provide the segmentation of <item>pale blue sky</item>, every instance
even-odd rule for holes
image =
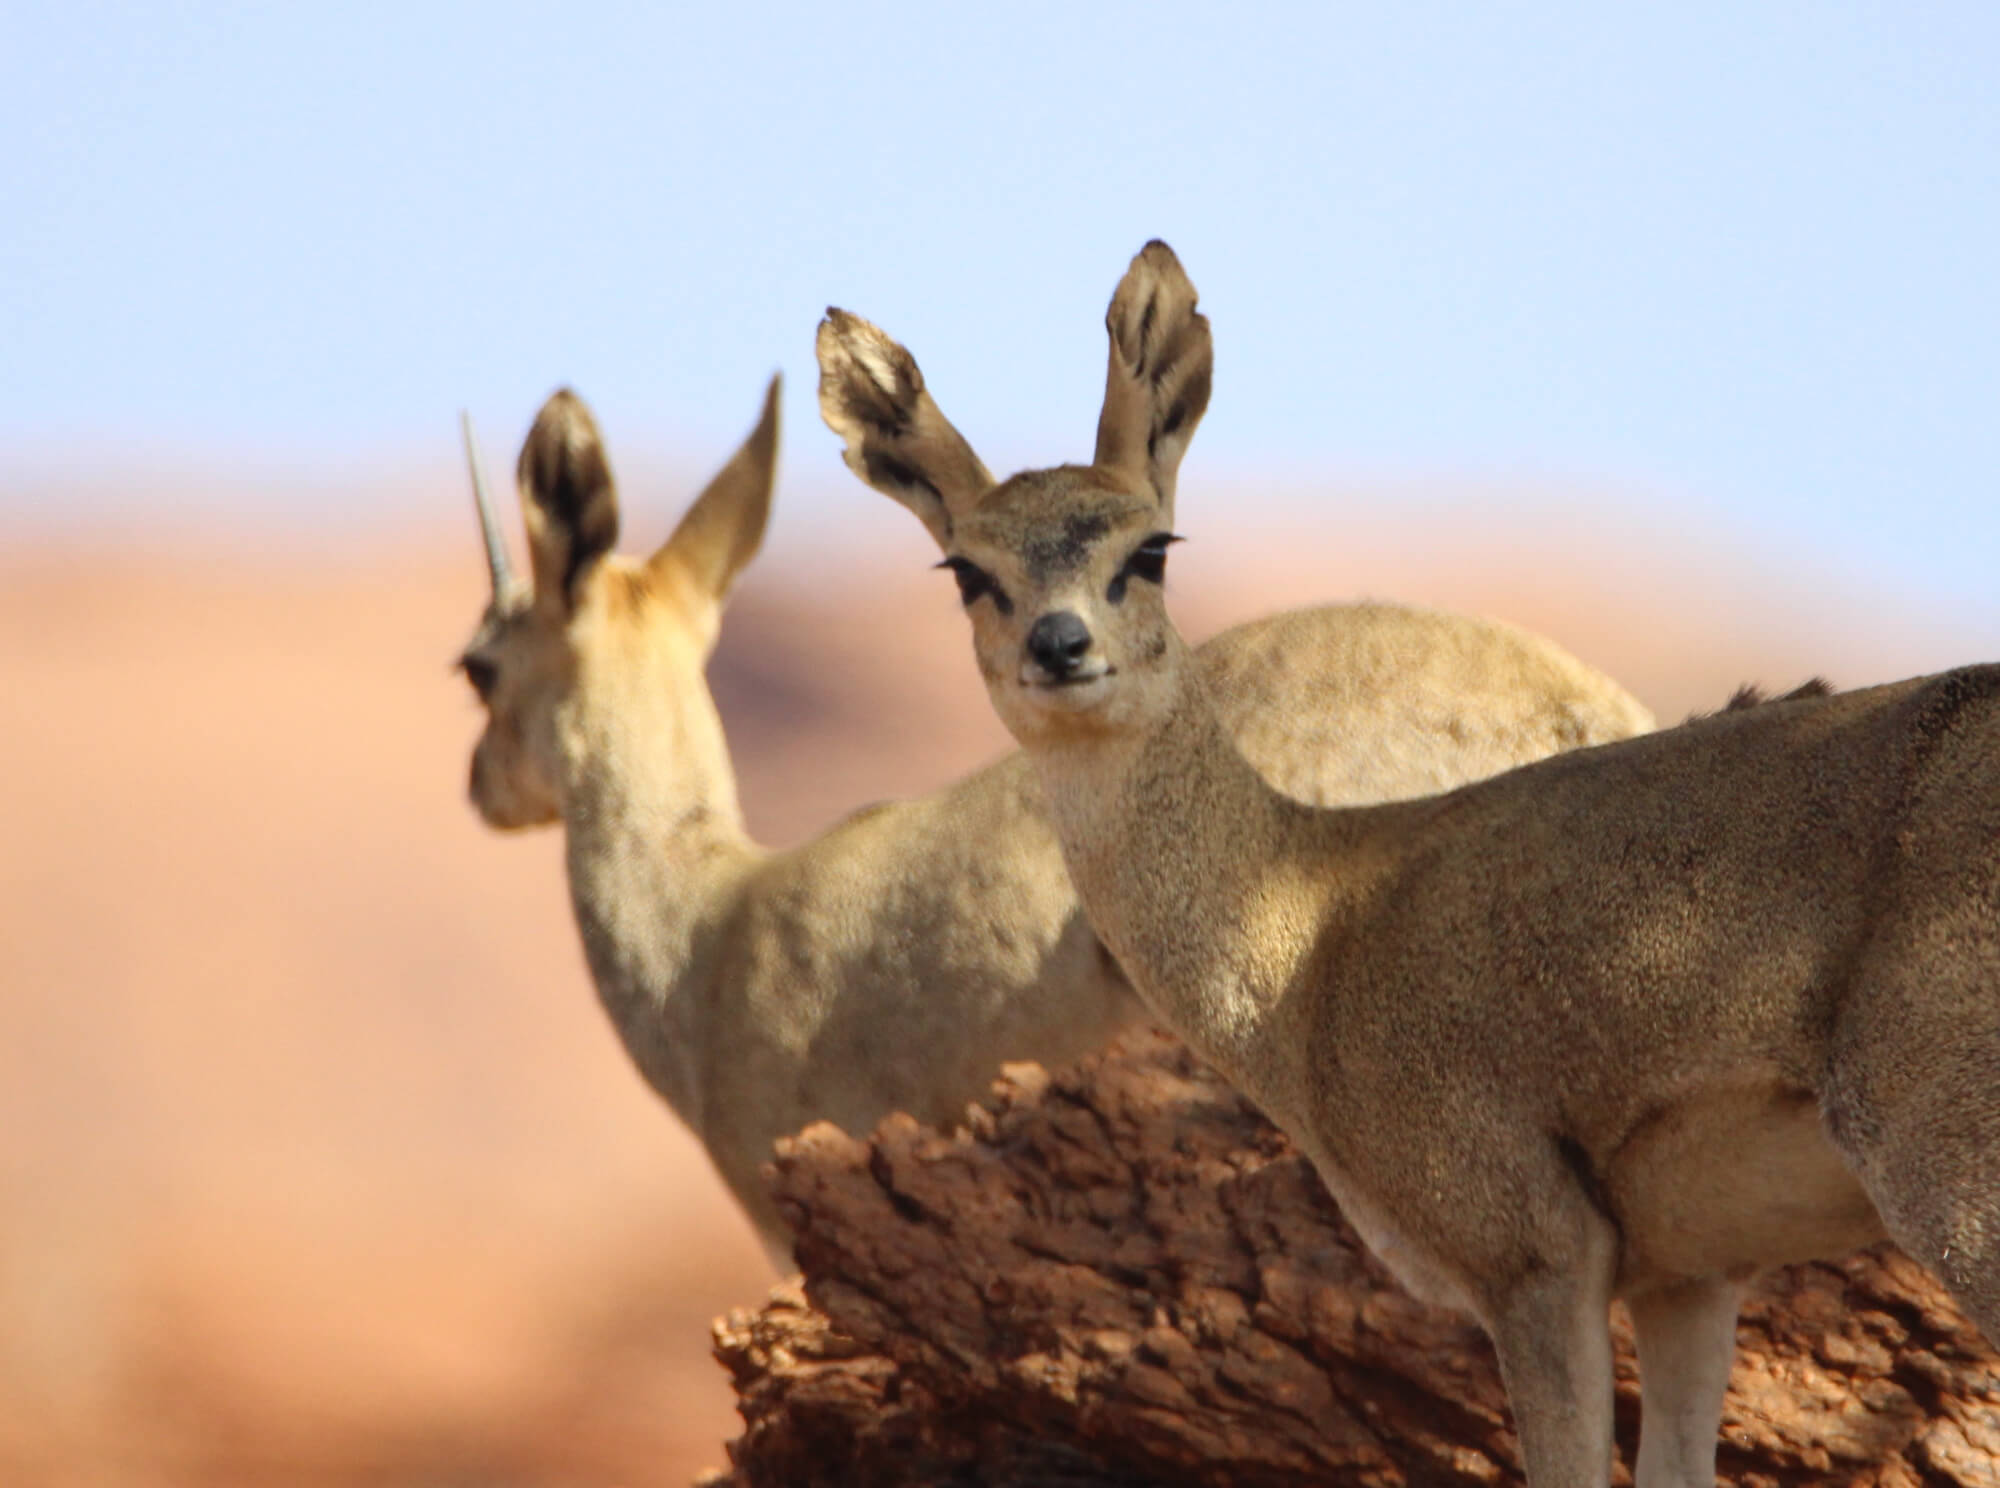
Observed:
[[[1205,478],[1542,480],[1793,538],[1805,561],[1881,562],[1920,587],[1988,606],[2000,540],[2000,5],[1120,5],[880,6],[15,5],[0,50],[0,515],[50,469],[245,463],[324,474],[449,450],[455,409],[470,404],[502,459],[544,393],[567,380],[593,401],[618,447],[705,462],[741,435],[769,369],[788,373],[788,475],[806,503],[850,499],[812,405],[812,326],[829,301],[874,318],[913,347],[946,408],[997,467],[1085,454],[1101,379],[1101,309],[1131,252],[1157,234],[1182,253],[1217,327],[1218,388],[1183,489]]]

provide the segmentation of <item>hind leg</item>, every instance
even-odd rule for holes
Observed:
[[[1937,1273],[1992,1343],[2000,1345],[2000,801],[1991,746],[1995,691],[1986,678],[1962,674],[1931,685],[1927,705],[1937,747],[1912,776],[1896,833],[1885,839],[1869,894],[1875,919],[1832,1030],[1820,1099],[1830,1134],[1853,1167],[1890,1233],[1907,1252]]]
[[[1637,1335],[1642,1397],[1640,1442],[1635,1475],[1636,1488],[1715,1488],[1714,1464],[1723,1401],[1735,1353],[1739,1287],[1724,1278],[1713,1276],[1627,1298]]]
[[[1843,1080],[1839,1105],[1829,1102],[1829,1124],[1895,1241],[1912,1257],[1936,1272],[1988,1339],[2000,1344],[2000,1085],[1984,1061],[1948,1057],[1937,1062],[1920,1087],[1900,1089],[1890,1101],[1851,1092],[1852,1079]]]
[[[1836,1032],[1821,1100],[1829,1132],[1869,1195],[1890,1235],[1914,1258],[1937,1273],[1989,1340],[2000,1345],[2000,946],[1983,926],[1973,930],[1948,919],[1881,947],[1884,972],[1856,990]],[[1937,949],[1941,936],[1950,940],[1948,952]]]
[[[1983,1152],[1941,1150],[1943,1144],[1929,1143],[1919,1156],[1897,1151],[1893,1145],[1872,1156],[1862,1176],[1891,1236],[1910,1255],[1936,1273],[1990,1342],[2000,1339],[2000,1203],[1992,1189],[1990,1169],[2000,1146],[2000,1123],[1980,1136]]]

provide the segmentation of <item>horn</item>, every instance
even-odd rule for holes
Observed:
[[[490,503],[472,422],[468,412],[461,411],[461,422],[464,442],[495,600],[504,599],[515,585],[504,536]]]

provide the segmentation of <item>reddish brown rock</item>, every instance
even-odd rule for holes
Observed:
[[[1410,1300],[1369,1256],[1286,1139],[1168,1038],[1149,1034],[1063,1077],[1016,1069],[968,1130],[948,1136],[893,1117],[866,1143],[816,1126],[781,1153],[774,1182],[800,1228],[805,1284],[717,1325],[717,1353],[734,1376],[747,1429],[730,1454],[744,1488],[822,1483],[1483,1485],[1519,1481],[1516,1452],[1490,1350],[1475,1324]],[[2000,1484],[2000,1361],[1926,1272],[1890,1249],[1773,1274],[1745,1306],[1719,1464],[1730,1483]],[[1637,1376],[1621,1319],[1618,1409],[1621,1452],[1629,1465],[1637,1427]]]

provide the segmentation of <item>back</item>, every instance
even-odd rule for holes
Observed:
[[[1339,608],[1292,611],[1222,633],[1198,648],[1217,712],[1243,753],[1266,780],[1292,797],[1316,805],[1363,805],[1444,791],[1568,749],[1646,734],[1656,726],[1652,713],[1617,684],[1543,637],[1501,623],[1384,603],[1362,603]]]
[[[1593,1152],[1614,1150],[1637,1124],[1712,1068],[1756,1064],[1803,1092],[1818,1088],[1826,1031],[1839,1012],[1857,948],[1842,927],[1867,923],[1864,907],[1894,890],[1894,863],[1927,828],[1918,804],[1934,771],[1955,771],[1968,751],[1988,763],[2000,668],[1980,668],[1825,698],[1780,702],[1712,717],[1628,743],[1556,758],[1435,800],[1366,814],[1366,829],[1391,845],[1394,868],[1355,897],[1363,935],[1349,944],[1345,915],[1335,912],[1309,974],[1329,986],[1312,1035],[1316,1056],[1351,1100],[1394,1086],[1400,1106],[1431,1081],[1544,1094],[1550,1128],[1568,1132]],[[1364,1073],[1346,1051],[1363,1046],[1396,1050],[1395,1072]],[[1995,874],[1995,851],[1979,864],[1962,855],[1949,869],[1964,882]],[[2000,772],[1986,770],[1987,813],[2000,810]]]

